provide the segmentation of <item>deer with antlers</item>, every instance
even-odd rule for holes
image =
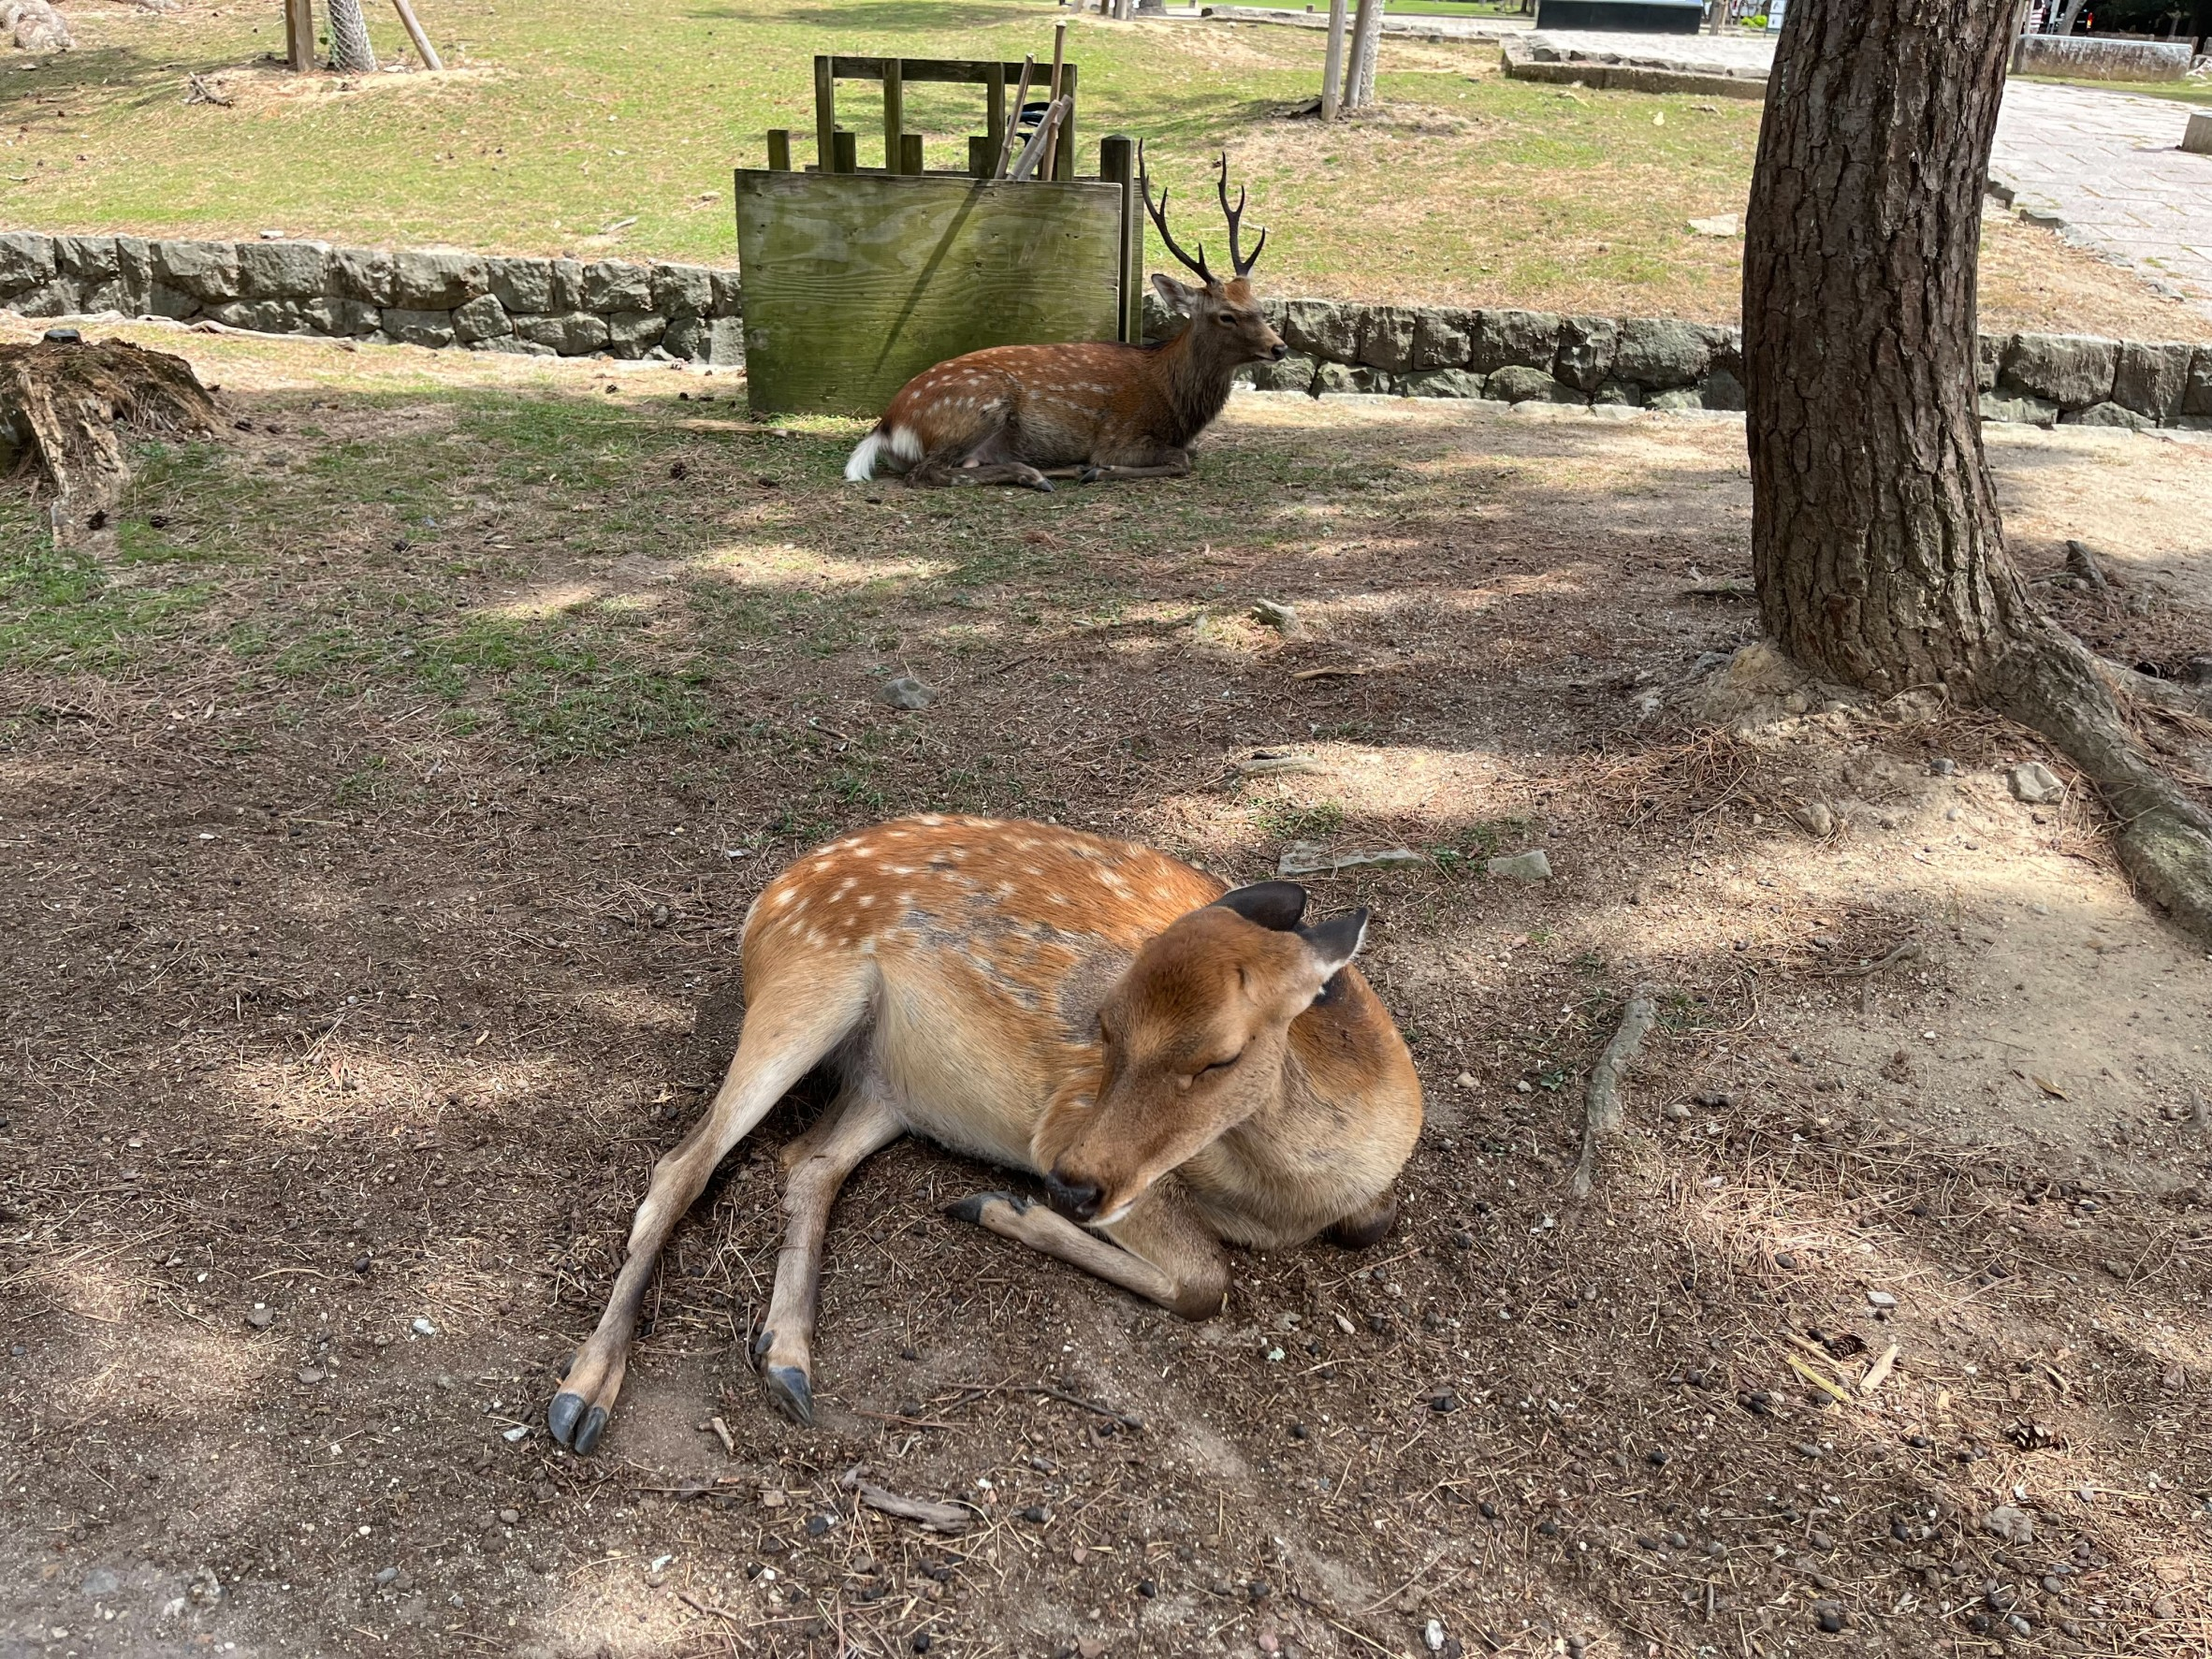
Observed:
[[[1302,926],[1306,892],[1282,880],[1234,889],[1161,852],[1048,824],[931,815],[862,829],[799,860],[766,887],[746,918],[741,948],[748,1011],[734,1059],[703,1120],[656,1168],[601,1321],[571,1362],[547,1415],[556,1440],[587,1453],[603,1435],[660,1251],[722,1157],[810,1070],[827,1069],[838,1089],[828,1112],[783,1149],[785,1238],[753,1351],[772,1402],[798,1422],[812,1422],[812,1349],[825,1222],[838,1187],[868,1156],[909,1132],[1039,1179],[1047,1202],[999,1190],[964,1199],[950,1213],[1196,1320],[1221,1310],[1230,1282],[1223,1244],[1288,1248],[1322,1234],[1356,1249],[1383,1237],[1397,1213],[1391,1188],[1421,1127],[1421,1087],[1401,1035],[1352,961],[1365,939],[1364,910]]]
[[[886,461],[904,468],[909,485],[1007,484],[1051,491],[1053,476],[1097,480],[1181,476],[1191,471],[1190,444],[1221,412],[1240,366],[1284,357],[1289,348],[1265,319],[1249,278],[1267,239],[1263,227],[1248,257],[1241,250],[1240,228],[1246,193],[1229,203],[1227,153],[1221,155],[1217,188],[1226,220],[1232,276],[1225,283],[1209,269],[1201,242],[1195,257],[1184,251],[1168,229],[1166,187],[1155,207],[1139,145],[1140,189],[1145,208],[1169,250],[1200,282],[1196,287],[1156,272],[1152,284],[1167,306],[1188,318],[1183,331],[1160,346],[1089,342],[992,347],[938,364],[910,380],[848,460],[846,478],[866,481]]]

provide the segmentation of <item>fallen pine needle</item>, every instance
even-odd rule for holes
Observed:
[[[1845,1390],[1792,1354],[1783,1353],[1784,1360],[1799,1375],[1841,1403],[1849,1403],[1851,1397]]]

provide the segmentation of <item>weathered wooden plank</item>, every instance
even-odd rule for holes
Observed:
[[[814,60],[815,121],[817,142],[817,167],[823,173],[836,171],[835,77],[832,59],[818,54]]]
[[[924,171],[924,135],[917,133],[902,133],[897,172],[908,175],[920,175]]]
[[[905,381],[933,363],[992,344],[1117,339],[1121,333],[1122,186],[1090,182],[1061,184],[973,181],[951,175],[841,177],[742,169],[735,177],[749,394],[754,410],[878,415]]]
[[[902,60],[895,58],[884,59],[881,80],[883,99],[886,170],[896,172],[908,170],[902,167],[902,140],[904,132]]]
[[[1116,185],[1121,193],[1119,252],[1122,298],[1119,339],[1128,343],[1142,343],[1142,287],[1143,216],[1136,199],[1135,143],[1126,135],[1111,135],[1100,142],[1099,179]]]
[[[1003,80],[1018,75],[1021,65],[1016,61],[995,65],[985,61],[922,59],[901,59],[904,80],[910,83],[923,82],[988,84],[995,69]],[[837,56],[829,59],[832,74],[837,79],[880,80],[886,60],[880,57]]]
[[[789,129],[769,129],[766,136],[767,142],[768,167],[771,170],[792,171],[791,137]]]

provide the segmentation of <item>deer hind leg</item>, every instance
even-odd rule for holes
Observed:
[[[1091,464],[1082,469],[1079,475],[1084,483],[1186,476],[1193,471],[1193,463],[1186,450],[1179,448],[1170,448],[1153,452],[1150,458],[1142,458],[1137,455],[1126,455],[1116,460]]]
[[[1047,475],[1017,456],[1012,439],[1011,412],[1001,413],[982,436],[946,445],[927,456],[906,475],[910,487],[938,487],[951,485],[1011,485],[1050,493],[1055,488]]]
[[[811,1346],[818,1309],[822,1244],[829,1214],[838,1190],[861,1162],[905,1133],[905,1124],[877,1085],[865,1080],[848,1087],[829,1114],[784,1151],[787,1178],[783,1199],[788,1229],[779,1258],[771,1302],[752,1350],[770,1399],[785,1415],[802,1425],[812,1425]]]
[[[1005,1191],[980,1193],[951,1207],[948,1214],[1016,1241],[1193,1320],[1207,1319],[1220,1311],[1229,1285],[1228,1262],[1217,1238],[1182,1201],[1157,1188],[1122,1219],[1102,1230],[1106,1238],[1075,1224],[1040,1202]]]
[[[688,1137],[660,1160],[632,1229],[625,1259],[596,1329],[574,1358],[546,1415],[551,1436],[581,1454],[590,1452],[602,1435],[621,1386],[637,1317],[657,1260],[675,1227],[729,1151],[768,1113],[781,1097],[846,1037],[865,1015],[870,985],[869,970],[856,963],[825,983],[821,974],[801,976],[795,982],[765,989],[748,1014],[737,1050],[706,1114]]]

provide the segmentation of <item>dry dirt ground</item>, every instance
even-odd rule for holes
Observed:
[[[755,426],[728,379],[136,330],[193,358],[236,424],[214,447],[153,452],[99,562],[46,551],[22,488],[0,502],[0,1652],[48,1654],[679,1655],[2204,1653],[2212,1648],[2212,965],[2130,896],[2092,802],[2016,803],[2001,770],[2037,748],[2005,724],[1906,707],[1806,714],[1745,734],[1689,723],[1666,690],[1752,635],[1741,424],[1721,416],[1526,417],[1476,405],[1240,397],[1186,483],[1016,495],[841,485],[850,423]],[[862,1170],[832,1224],[811,1432],[765,1411],[742,1351],[777,1243],[770,1150],[807,1118],[795,1101],[734,1158],[671,1249],[616,1422],[595,1458],[566,1456],[542,1432],[555,1366],[595,1318],[651,1162],[690,1123],[742,1019],[734,946],[748,899],[793,854],[844,827],[926,808],[1025,813],[1157,842],[1235,879],[1261,876],[1290,840],[1428,851],[1433,868],[1315,881],[1320,905],[1375,908],[1370,971],[1419,1058],[1430,1113],[1393,1237],[1361,1257],[1317,1246],[1241,1260],[1226,1314],[1194,1327],[939,1215],[942,1204],[1004,1177],[909,1142]],[[2116,592],[2049,591],[2106,649],[2177,671],[2212,643],[2212,445],[2119,433],[1989,433],[2019,558],[2047,574],[2073,535],[2103,552]],[[1662,1018],[1631,1086],[1630,1133],[1586,1205],[1566,1201],[1587,1069],[1638,982],[1660,987]],[[891,1490],[972,1506],[973,1527],[944,1537],[851,1506],[837,1482],[856,1463]],[[1554,877],[1530,885],[1486,876],[1482,859],[1541,846]],[[941,692],[925,711],[893,710],[878,687],[909,670]],[[1288,749],[1316,769],[1243,778],[1237,760]],[[1259,597],[1298,606],[1288,638],[1248,619]]]

